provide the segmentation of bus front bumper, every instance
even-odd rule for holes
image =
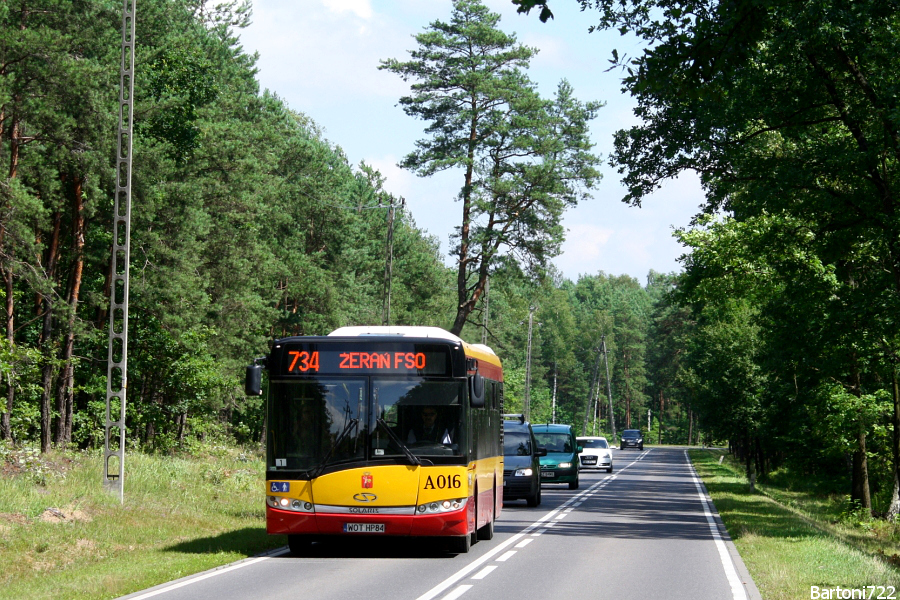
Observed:
[[[456,511],[433,514],[412,514],[414,507],[410,507],[410,514],[357,514],[320,512],[312,513],[302,513],[266,507],[267,533],[272,534],[305,535],[377,535],[400,536],[460,536],[469,534],[469,517],[468,504]]]

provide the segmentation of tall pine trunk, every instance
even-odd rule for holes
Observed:
[[[893,433],[892,440],[892,452],[893,466],[892,470],[893,480],[893,488],[892,497],[888,512],[888,518],[892,521],[896,521],[900,511],[900,384],[898,386],[897,365],[891,364],[892,378],[892,395],[893,403],[892,426]]]
[[[14,331],[14,299],[13,276],[11,268],[3,268],[2,272],[4,280],[6,296],[6,337],[10,352],[15,348]],[[11,421],[11,413],[13,409],[15,396],[15,376],[14,369],[6,376],[7,391],[6,396],[5,409],[0,418],[0,438],[7,440],[12,440]]]
[[[50,244],[47,251],[46,270],[46,289],[42,294],[40,305],[43,320],[39,343],[43,359],[42,372],[42,391],[40,403],[40,423],[41,453],[49,452],[51,443],[51,402],[53,383],[54,363],[56,354],[53,350],[53,288],[55,284],[55,274],[59,251],[59,239],[61,224],[61,213],[56,211],[53,217],[53,228]]]
[[[857,446],[853,453],[852,460],[851,501],[858,503],[859,507],[866,510],[870,513],[872,508],[869,482],[866,439],[866,423],[860,407],[857,423]],[[852,353],[853,379],[853,386],[851,391],[858,399],[861,395],[861,375],[856,363],[857,356]]]
[[[853,469],[852,474],[852,481],[851,500],[857,502],[860,508],[864,509],[871,513],[871,500],[868,473],[868,466],[866,448],[866,433],[864,424],[860,423],[858,428],[857,439],[857,448],[854,450],[852,460]]]
[[[84,260],[85,226],[83,211],[83,178],[74,177],[72,181],[73,221],[74,242],[73,247],[74,262],[67,300],[69,307],[64,341],[60,358],[61,366],[57,391],[57,411],[59,415],[55,441],[57,445],[64,446],[71,442],[72,433],[74,384],[74,367],[72,361],[74,348],[75,330]]]
[[[6,297],[6,337],[10,352],[15,348],[14,331],[14,279],[11,261],[0,269],[4,280]],[[0,438],[7,440],[12,440],[11,422],[11,414],[15,399],[15,368],[6,377],[6,396],[5,409],[0,416]],[[19,134],[18,124],[14,118],[11,129],[10,142],[10,161],[8,175],[9,180],[15,178],[18,164],[19,148],[18,140]],[[6,244],[6,223],[1,223],[0,228],[0,244]],[[4,122],[6,117],[6,111],[2,110],[0,114],[0,122]],[[3,128],[0,126],[0,141],[2,141]],[[11,258],[14,254],[14,247],[10,247]],[[6,75],[5,69],[2,74]]]
[[[455,335],[460,335],[471,310],[467,282],[467,274],[470,261],[469,252],[471,216],[472,191],[475,155],[477,142],[477,129],[478,123],[477,98],[474,94],[471,99],[472,118],[471,119],[467,153],[468,160],[464,178],[464,186],[462,192],[462,206],[463,210],[458,254],[457,277],[457,292],[458,298],[457,313],[450,331]]]
[[[688,446],[692,445],[693,435],[693,415],[691,407],[689,405],[688,410],[689,421],[688,442]]]

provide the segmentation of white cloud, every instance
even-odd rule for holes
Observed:
[[[574,224],[569,226],[565,244],[566,252],[571,252],[579,256],[583,260],[598,258],[614,233],[612,230],[594,225],[588,224]]]
[[[369,0],[322,0],[324,5],[330,10],[335,13],[348,12],[352,12],[361,18],[368,19],[372,17],[373,13]]]
[[[362,102],[373,97],[396,99],[408,92],[408,85],[393,74],[378,70],[379,59],[403,58],[414,43],[407,27],[374,12],[368,0],[321,0],[321,4],[304,4],[303,10],[298,10],[293,0],[270,0],[254,3],[254,13],[251,26],[241,32],[242,44],[260,52],[259,69],[262,86],[276,91],[298,110],[312,113],[313,118],[334,106],[335,99],[346,104],[357,98]]]
[[[408,197],[414,190],[417,177],[409,171],[401,168],[396,164],[400,161],[396,156],[389,155],[363,159],[366,163],[379,171],[386,179],[384,186],[387,191],[398,196]]]

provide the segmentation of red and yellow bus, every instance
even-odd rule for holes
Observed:
[[[262,395],[261,370],[268,371],[267,424],[266,522],[268,534],[287,534],[291,551],[297,555],[322,536],[432,536],[446,539],[452,551],[465,553],[476,540],[493,538],[494,522],[502,509],[503,453],[501,439],[503,391],[503,375],[500,360],[488,346],[468,344],[454,335],[435,327],[344,327],[326,336],[289,337],[275,341],[268,356],[248,368],[246,390],[250,395]]]

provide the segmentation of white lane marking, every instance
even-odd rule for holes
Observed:
[[[475,575],[470,578],[472,579],[479,580],[483,579],[494,570],[499,566],[497,565],[489,565],[480,571]]]
[[[514,535],[507,540],[503,542],[489,552],[446,579],[433,588],[417,598],[417,600],[430,600],[447,589],[461,579],[514,543],[523,537],[525,533],[521,532]]]
[[[738,575],[734,564],[730,557],[726,546],[711,512],[710,507],[711,499],[708,501],[696,472],[686,450],[684,452],[687,463],[691,470],[691,475],[703,507],[704,514],[706,518],[716,546],[728,581],[732,591],[732,597],[736,600],[747,598],[746,592]]]
[[[194,578],[185,580],[130,598],[129,600],[143,600],[149,598],[177,589],[184,587],[203,580],[261,562],[275,556],[280,556],[288,553],[287,548],[272,554],[248,560],[209,572]]]
[[[619,473],[607,477],[571,498],[555,509],[546,514],[536,521],[527,526],[519,533],[514,535],[478,559],[461,569],[420,596],[415,600],[431,600],[462,579],[505,549],[525,536],[537,537],[547,532],[549,527],[554,525],[555,521],[547,522],[562,510],[576,502],[583,501],[589,497],[603,485],[617,478],[619,474],[640,460],[650,452],[649,449],[626,466],[619,469]]]
[[[472,585],[460,585],[452,592],[444,596],[442,600],[454,600],[458,598],[472,587]]]
[[[554,518],[558,520],[565,518],[569,513],[568,512],[564,512],[559,514]]]
[[[504,562],[516,554],[516,550],[510,550],[512,551],[508,551],[501,556],[496,559],[497,562]]]
[[[527,538],[525,539],[524,539],[515,546],[515,548],[523,548],[533,541],[533,538]]]

